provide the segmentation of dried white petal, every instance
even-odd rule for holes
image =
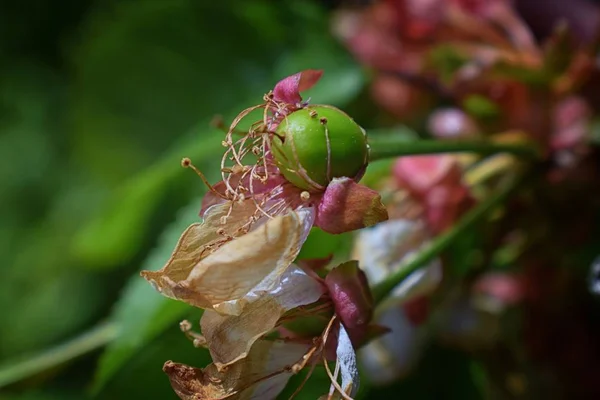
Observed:
[[[253,291],[244,298],[245,304],[243,311],[240,315],[223,315],[211,310],[206,310],[201,319],[201,326],[202,332],[207,341],[213,361],[218,368],[222,368],[242,358],[246,357],[255,341],[273,329],[282,315],[291,309],[316,302],[325,292],[324,286],[295,265],[291,265],[284,273],[277,285],[269,291]]]
[[[429,244],[429,235],[424,224],[416,221],[403,219],[399,220],[389,220],[372,227],[360,230],[356,238],[353,258],[357,259],[367,276],[371,284],[376,284],[382,281],[392,273],[402,269],[422,248]],[[440,262],[437,258],[426,267],[409,275],[402,283],[395,288],[392,294],[400,303],[429,292],[439,285],[442,277],[442,271]]]
[[[336,350],[337,361],[339,365],[341,376],[341,387],[350,397],[354,397],[358,391],[360,383],[356,354],[353,347],[349,336],[342,323],[339,326],[338,342]]]

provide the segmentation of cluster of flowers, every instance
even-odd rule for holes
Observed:
[[[562,386],[536,382],[535,374],[529,375],[530,386],[550,386],[548,393],[569,388],[568,396],[597,397],[599,388],[592,376],[600,367],[593,359],[596,346],[583,345],[573,351],[561,336],[589,338],[595,334],[585,323],[587,304],[575,312],[568,298],[581,298],[582,287],[557,282],[582,280],[567,261],[565,266],[557,258],[591,238],[594,211],[589,199],[599,176],[592,141],[598,77],[597,54],[600,8],[589,1],[467,0],[381,0],[366,7],[337,10],[332,29],[358,61],[372,71],[371,98],[390,117],[420,127],[425,126],[430,137],[440,140],[528,140],[540,147],[545,161],[540,185],[546,188],[538,196],[552,198],[544,216],[537,212],[537,202],[521,204],[510,211],[503,224],[513,225],[496,246],[508,246],[510,255],[498,271],[475,273],[464,279],[450,305],[439,311],[441,335],[451,343],[468,351],[500,346],[506,355],[513,351],[517,360],[525,349],[535,357],[531,362],[551,360],[554,376],[573,381]],[[479,160],[462,155],[406,156],[395,162],[391,176],[377,187],[385,198],[392,198],[388,208],[391,220],[358,234],[365,259],[358,257],[372,282],[383,278],[405,253],[407,236],[393,235],[394,229],[406,235],[406,219],[420,221],[435,235],[452,226],[459,216],[475,204],[480,188],[475,184],[491,177],[494,170],[519,167],[506,155]],[[383,313],[380,322],[391,328],[394,334],[380,338],[364,348],[363,360],[368,360],[372,380],[390,382],[402,375],[418,355],[424,335],[420,323],[428,312],[427,293]],[[513,349],[499,341],[499,319],[506,307],[516,305],[528,316],[520,323],[525,333],[522,348]],[[376,243],[385,243],[387,250],[404,245],[388,262],[377,258]],[[543,228],[535,228],[567,210],[577,209],[579,218],[568,216]],[[509,388],[511,395],[529,397],[522,383]],[[565,300],[564,311],[553,300],[559,297]],[[556,316],[561,312],[571,316],[568,323]],[[566,237],[577,237],[569,245],[561,245]],[[531,253],[525,249],[538,243],[538,252]],[[369,273],[378,260],[383,267]],[[514,361],[506,370],[514,370],[520,361]],[[546,251],[550,242],[556,251]],[[548,324],[561,326],[548,330]]]
[[[395,273],[436,236],[445,232],[478,202],[482,182],[509,168],[519,169],[520,163],[506,155],[481,159],[465,154],[404,156],[394,161],[387,175],[369,187],[360,184],[370,159],[366,132],[347,115],[333,106],[309,104],[300,95],[319,81],[322,71],[306,70],[281,80],[263,99],[263,103],[242,111],[227,130],[221,164],[222,181],[212,186],[187,158],[182,164],[196,171],[209,189],[201,205],[201,221],[186,229],[168,263],[159,271],[142,271],[142,276],[164,295],[204,310],[198,334],[187,321],[181,327],[197,346],[207,347],[214,362],[203,370],[169,361],[163,367],[181,399],[275,399],[293,375],[307,369],[305,383],[314,369],[323,366],[332,383],[324,398],[353,398],[359,387],[357,350],[371,382],[386,383],[401,377],[418,357],[426,336],[424,323],[430,316],[431,297],[442,281],[442,262],[438,258],[405,278],[375,315],[371,288]],[[334,20],[334,29],[359,61],[375,70],[371,91],[378,105],[403,121],[426,114],[428,132],[438,140],[535,141],[550,164],[548,182],[562,182],[588,153],[590,105],[576,92],[591,70],[590,52],[571,47],[560,29],[541,47],[507,0],[474,1],[458,0],[392,0],[378,2],[364,11],[341,11]],[[478,307],[494,312],[523,300],[527,290],[521,275],[489,272],[471,281],[468,306],[462,293],[442,324],[449,338],[466,337],[471,346],[477,341],[465,334],[465,320],[473,319],[472,295],[488,301]],[[313,226],[332,234],[356,231],[351,260],[334,266],[331,258],[298,261],[298,255]],[[429,112],[436,97],[456,105]],[[241,122],[259,114],[258,121],[242,131]],[[501,132],[485,139],[483,132]]]
[[[571,11],[567,3],[553,0],[546,3],[548,8],[536,21],[540,25],[554,13],[558,23],[543,44],[537,41],[529,26],[515,10],[513,0],[388,0],[377,2],[363,10],[339,10],[333,22],[333,30],[361,63],[376,71],[371,87],[372,97],[383,109],[405,122],[427,119],[427,126],[432,136],[443,139],[475,136],[484,132],[526,132],[527,137],[537,141],[561,167],[574,167],[586,153],[591,112],[589,97],[582,96],[582,86],[596,70],[593,45],[589,37],[595,37],[597,28],[592,21],[597,20],[598,10],[576,1]],[[441,98],[444,104],[452,103],[454,107],[431,110]],[[587,11],[590,19],[584,18]]]

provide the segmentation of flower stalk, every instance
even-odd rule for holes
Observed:
[[[499,153],[506,153],[525,158],[536,160],[542,157],[541,151],[538,147],[531,143],[497,143],[490,141],[482,140],[470,141],[462,140],[458,141],[440,140],[422,140],[407,142],[405,139],[369,137],[368,142],[370,147],[369,160],[371,162],[384,159],[410,155],[452,153],[460,153],[469,152],[487,156]]]

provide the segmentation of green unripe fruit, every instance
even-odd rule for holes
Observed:
[[[277,128],[271,143],[271,149],[275,162],[286,179],[298,187],[307,190],[318,190],[318,186],[325,187],[334,178],[345,177],[354,178],[365,169],[368,161],[368,147],[366,133],[352,118],[342,111],[332,106],[320,105],[312,105],[296,111],[286,116]]]

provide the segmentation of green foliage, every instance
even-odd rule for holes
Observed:
[[[465,98],[462,105],[468,113],[478,118],[486,119],[487,118],[493,118],[497,117],[500,111],[497,105],[493,101],[483,96],[474,94]]]
[[[190,312],[190,307],[183,303],[169,300],[159,295],[145,280],[135,273],[130,279],[113,311],[112,320],[116,324],[118,331],[117,337],[108,346],[100,359],[93,388],[93,392],[98,392],[132,356],[138,352],[164,330],[173,325],[186,314]],[[142,269],[155,269],[163,265],[169,258],[182,232],[197,218],[199,200],[192,203],[181,211],[175,222],[164,231],[160,243],[150,254],[142,266]]]
[[[176,325],[173,325],[159,338],[161,339],[148,342],[141,351],[128,361],[105,389],[92,398],[103,400],[120,399],[126,397],[134,399],[175,399],[178,397],[173,392],[167,377],[162,370],[163,364],[168,360],[202,366],[206,365],[211,361],[208,352],[204,349],[194,348],[191,342],[187,340]]]

